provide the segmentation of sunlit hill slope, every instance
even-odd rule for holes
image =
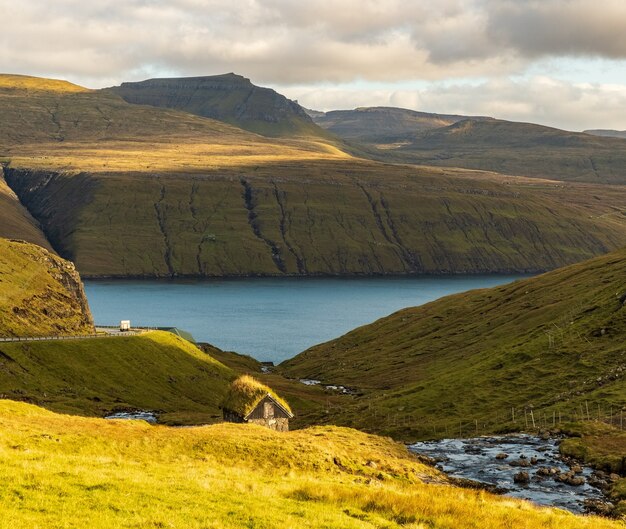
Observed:
[[[319,136],[268,139],[221,122],[183,112],[128,103],[111,92],[86,90],[67,83],[5,75],[0,83],[0,137],[6,180],[57,252],[75,262],[83,275],[128,277],[447,273],[545,270],[606,252],[626,243],[626,219],[623,215],[624,187],[567,184],[500,177],[496,174],[455,169],[420,168],[385,164],[355,158]],[[34,235],[18,228],[9,236],[34,239]]]
[[[553,527],[561,529],[614,529],[621,524],[592,517],[578,517],[562,511],[536,508],[528,503],[446,485],[444,478],[433,469],[420,464],[399,444],[351,430],[327,427],[280,434],[257,426],[228,424],[186,429],[150,426],[142,421],[108,421],[56,415],[30,405],[0,400],[0,477],[6,485],[0,493],[0,528],[18,529],[39,526],[52,529],[80,525],[97,529],[118,527],[255,528],[410,528],[431,527],[490,529]]]
[[[581,407],[603,417],[626,406],[625,362],[626,310],[626,248],[611,254],[508,285],[449,296],[420,307],[408,308],[353,331],[338,339],[316,346],[281,364],[282,372],[290,377],[318,379],[330,384],[341,384],[355,389],[362,395],[348,399],[332,410],[328,420],[408,439],[482,433],[531,427],[530,410],[538,425],[553,425],[559,420],[582,419]]]

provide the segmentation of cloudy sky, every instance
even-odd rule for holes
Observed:
[[[325,110],[380,105],[391,105],[433,112],[488,115],[508,119],[536,122],[573,130],[589,128],[626,128],[626,0],[349,0],[0,0],[3,28],[0,34],[0,71],[66,79],[94,88],[153,77],[205,75],[238,72],[260,85],[269,86],[311,108]]]

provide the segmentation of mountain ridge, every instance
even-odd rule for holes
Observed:
[[[86,91],[59,95],[56,91],[0,89],[0,140],[6,180],[57,252],[74,261],[81,272],[90,277],[194,277],[312,275],[375,275],[379,274],[513,272],[545,270],[603,253],[626,243],[626,219],[623,215],[624,189],[616,186],[572,184],[509,177],[482,171],[380,163],[351,155],[334,142],[321,137],[269,138],[211,119],[172,109],[131,104],[109,91]]]
[[[403,119],[396,119],[384,115],[385,107],[366,107],[360,109],[330,113],[335,119],[328,119],[323,116],[314,118],[322,127],[326,124],[331,131],[352,144],[361,148],[360,152],[372,159],[388,162],[465,168],[501,172],[499,173],[566,181],[595,182],[618,184],[626,184],[626,150],[623,138],[605,137],[579,132],[572,132],[537,124],[482,117],[438,115],[392,108],[392,113]],[[370,119],[371,115],[377,116],[378,120]],[[446,118],[439,121],[438,116]]]
[[[118,86],[105,89],[120,96],[126,101],[133,104],[143,104],[179,110],[225,122],[262,135],[277,137],[298,135],[326,137],[300,105],[269,88],[260,87],[252,84],[250,80],[238,74],[230,73],[221,75],[180,78],[156,78],[138,82],[125,82]]]

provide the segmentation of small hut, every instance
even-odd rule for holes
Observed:
[[[228,422],[258,424],[277,431],[289,431],[289,420],[294,416],[288,404],[274,393],[271,389],[250,376],[244,374],[233,382],[225,399],[222,406],[224,420]]]

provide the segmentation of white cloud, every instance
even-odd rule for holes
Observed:
[[[626,3],[619,0],[425,0],[189,0],[0,0],[4,24],[0,37],[0,71],[65,78],[92,88],[155,76],[211,75],[233,71],[249,77],[256,83],[287,88],[307,85],[308,105],[327,108],[324,101],[347,107],[383,102],[445,112],[483,113],[536,120],[567,126],[592,121],[591,108],[596,110],[598,126],[618,122],[625,129],[621,108],[606,110],[608,105],[621,104],[624,88],[540,81],[514,83],[510,78],[522,76],[540,60],[560,60],[564,57],[603,57],[618,61],[626,58]],[[334,90],[310,88],[327,84],[345,85],[362,80],[387,84],[420,80],[437,83],[424,91],[356,91]],[[479,88],[467,84],[467,79],[485,80]]]
[[[522,70],[533,56],[557,54],[592,54],[626,58],[626,4],[621,0],[604,0],[601,8],[592,0],[440,0],[436,3],[426,0],[308,0],[304,3],[297,0],[118,0],[86,2],[77,0],[0,0],[0,11],[10,23],[3,25],[0,53],[0,69],[7,71],[27,70],[75,78],[128,78],[131,74],[155,68],[190,76],[235,70],[266,83],[350,82],[355,79],[384,80],[432,79],[505,75]]]

